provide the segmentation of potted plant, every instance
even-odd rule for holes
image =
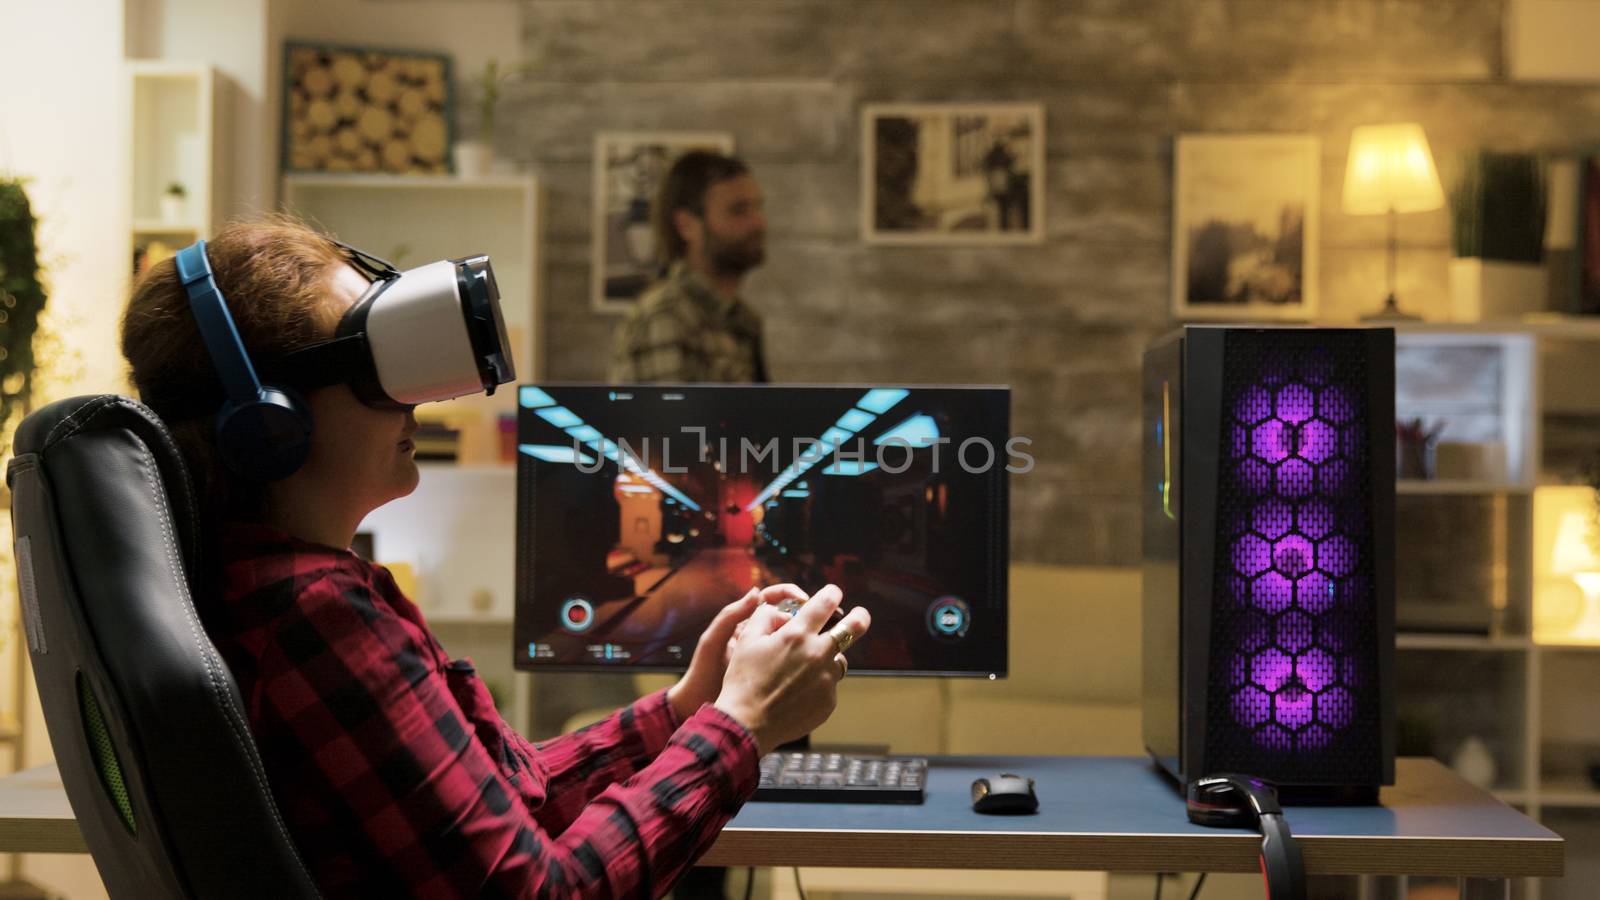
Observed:
[[[477,88],[476,106],[478,117],[477,139],[465,139],[457,141],[453,148],[456,174],[463,177],[480,177],[488,173],[493,163],[493,140],[496,110],[502,85],[512,77],[526,74],[530,67],[525,64],[502,71],[497,59],[490,58],[483,70],[471,79]]]
[[[1460,178],[1450,191],[1453,255],[1449,271],[1451,317],[1458,321],[1513,319],[1546,307],[1547,283],[1542,259],[1546,216],[1546,175],[1542,164],[1534,155],[1479,152],[1466,159]]]
[[[187,191],[182,183],[175,181],[169,184],[160,199],[160,208],[163,221],[171,223],[184,221],[186,211]]]
[[[0,458],[9,457],[15,427],[30,410],[35,383],[35,337],[47,297],[41,278],[36,239],[37,224],[22,180],[0,175]],[[24,758],[28,716],[0,722],[0,744],[9,743],[13,763]],[[14,713],[24,709],[24,681],[19,670],[14,678],[0,677],[0,690],[8,694],[0,704],[0,709]],[[0,616],[0,646],[20,644],[20,616]],[[15,585],[16,573],[10,540],[0,542],[0,579]],[[9,488],[0,483],[0,510],[9,510],[11,499]],[[13,881],[0,886],[0,893],[25,883]],[[17,649],[19,665],[26,656],[26,649]]]
[[[34,339],[47,296],[41,281],[35,236],[36,223],[23,182],[19,179],[0,177],[0,327],[0,398],[0,455],[8,450],[14,419],[29,411],[35,366]]]

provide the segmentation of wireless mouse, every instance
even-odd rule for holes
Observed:
[[[1035,794],[1033,779],[1011,774],[1002,774],[993,778],[977,778],[972,785],[972,797],[973,809],[980,813],[1003,814],[1024,814],[1036,812],[1039,804]]]

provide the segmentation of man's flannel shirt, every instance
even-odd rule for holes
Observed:
[[[762,345],[762,324],[758,315],[741,299],[724,297],[681,261],[671,268],[666,278],[646,290],[616,336],[610,371],[611,381],[643,383],[754,383],[767,381]]]

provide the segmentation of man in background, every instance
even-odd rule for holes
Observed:
[[[761,190],[745,163],[735,158],[696,149],[680,156],[663,179],[654,212],[658,252],[665,263],[665,276],[647,288],[617,334],[610,374],[613,382],[767,382],[759,317],[738,295],[744,276],[764,261],[766,224]]]

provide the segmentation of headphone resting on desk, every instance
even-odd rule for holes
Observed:
[[[1263,836],[1260,861],[1269,900],[1306,900],[1306,886],[1303,859],[1283,814],[1274,785],[1262,779],[1245,775],[1218,775],[1204,777],[1191,782],[1186,789],[1186,809],[1190,822],[1209,827],[1245,827],[1258,826]]]

